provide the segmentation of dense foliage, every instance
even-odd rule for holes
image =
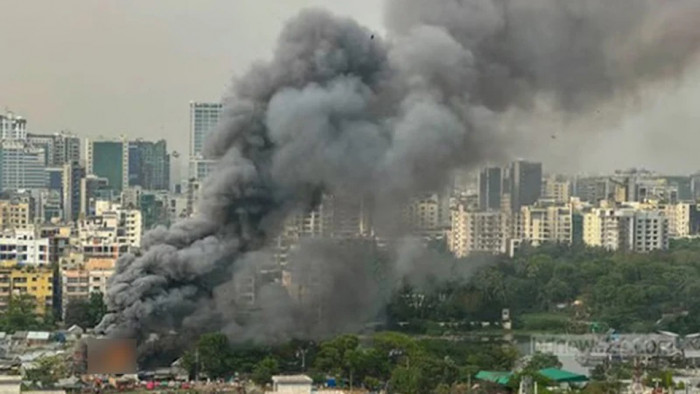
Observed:
[[[479,369],[506,370],[512,368],[518,355],[513,347],[503,344],[485,344],[433,339],[424,340],[393,332],[383,332],[364,338],[353,335],[344,335],[318,343],[294,341],[278,346],[231,345],[223,334],[207,334],[201,338],[194,349],[185,354],[182,365],[193,375],[204,375],[214,378],[227,378],[240,374],[250,376],[257,384],[269,383],[272,375],[279,373],[293,373],[304,372],[314,377],[317,382],[325,382],[328,376],[334,378],[339,386],[375,389],[390,386],[397,392],[429,392],[441,385],[449,387],[459,383],[466,383]]]
[[[0,314],[0,331],[7,332],[34,330],[50,330],[55,328],[55,322],[53,318],[53,314],[49,311],[45,316],[39,316],[36,311],[36,302],[33,296],[27,295],[17,295],[10,298],[9,304],[7,309],[4,313]]]
[[[448,322],[499,321],[502,308],[509,308],[518,329],[578,332],[608,328],[624,331],[645,332],[664,329],[685,333],[700,331],[700,242],[694,240],[674,241],[670,250],[644,254],[613,252],[580,246],[548,245],[524,250],[514,258],[494,257],[492,261],[466,280],[453,280],[428,288],[418,289],[407,286],[397,293],[389,309],[389,314],[393,323],[406,322],[415,329],[425,332],[431,321]],[[475,263],[470,259],[454,260],[455,265]]]
[[[77,325],[83,328],[91,328],[95,326],[100,322],[102,318],[107,312],[107,308],[104,302],[102,292],[92,292],[88,300],[82,299],[73,299],[68,302],[66,306],[64,322],[67,328],[73,325]]]

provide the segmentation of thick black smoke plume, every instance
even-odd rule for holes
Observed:
[[[385,291],[371,280],[377,276],[361,262],[374,259],[371,248],[323,243],[302,244],[298,251],[297,278],[316,279],[325,307],[340,308],[348,314],[326,313],[328,320],[312,327],[304,327],[310,313],[304,305],[318,306],[319,298],[292,303],[287,290],[273,284],[260,289],[253,311],[241,320],[237,316],[237,301],[233,289],[246,270],[261,271],[270,260],[266,251],[289,213],[314,206],[320,192],[372,197],[377,211],[385,212],[416,192],[442,187],[451,170],[501,158],[509,136],[494,132],[500,114],[514,107],[527,111],[538,98],[551,99],[565,116],[583,117],[609,100],[630,97],[650,83],[680,75],[693,62],[700,44],[700,30],[694,26],[700,18],[700,3],[693,0],[527,0],[388,0],[386,9],[389,35],[385,39],[348,19],[338,18],[320,10],[304,11],[283,29],[272,61],[256,65],[238,82],[226,101],[222,124],[208,142],[209,154],[221,162],[216,172],[205,182],[197,216],[146,234],[142,255],[121,257],[108,292],[109,313],[98,328],[112,335],[126,335],[146,340],[151,333],[177,332],[180,339],[207,330],[222,330],[237,339],[258,338],[273,340],[304,332],[322,336],[314,327],[326,332],[355,328],[359,320],[372,317],[380,308]],[[418,262],[436,263],[403,245],[383,267],[393,281],[403,274],[428,272]]]

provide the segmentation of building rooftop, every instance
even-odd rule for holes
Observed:
[[[26,339],[29,340],[49,340],[50,336],[50,332],[40,331],[29,331],[28,333],[27,331]]]
[[[274,383],[303,383],[310,384],[314,381],[308,376],[304,375],[280,375],[278,376],[273,376],[272,379]]]

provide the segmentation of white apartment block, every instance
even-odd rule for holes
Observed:
[[[29,202],[14,200],[0,200],[0,227],[3,229],[20,229],[25,230],[33,228],[32,217],[32,208]]]
[[[26,119],[11,112],[8,112],[4,115],[0,115],[0,136],[3,140],[12,139],[20,139],[24,140],[27,136],[27,128],[26,130],[27,123]]]
[[[112,258],[90,258],[84,261],[85,255],[79,253],[73,255],[74,259],[66,258],[61,261],[61,281],[63,308],[64,314],[67,305],[71,300],[80,299],[87,300],[92,292],[100,292],[105,296],[107,289],[107,285],[109,278],[113,275],[116,259]]]
[[[668,234],[670,238],[681,238],[691,236],[691,211],[695,209],[695,204],[687,203],[668,204],[664,208],[664,213],[668,220]]]
[[[0,233],[0,261],[15,261],[21,265],[35,265],[40,266],[49,264],[51,260],[49,244],[49,239],[36,237],[33,230],[5,230]]]
[[[507,228],[509,224],[506,213],[495,211],[469,211],[464,204],[459,204],[452,210],[451,217],[451,224],[447,239],[448,245],[450,249],[456,257],[467,257],[471,252],[492,253],[497,254],[506,252],[507,238],[508,233]]]
[[[603,207],[593,209],[583,215],[583,240],[586,245],[593,247],[600,247],[609,250],[617,250],[621,245],[622,241],[621,226],[620,222],[623,218],[621,214],[613,208],[607,208]]]
[[[630,215],[631,223],[626,230],[626,234],[631,251],[638,252],[649,252],[655,250],[664,250],[669,248],[668,220],[662,211],[635,211],[633,215]]]
[[[127,210],[123,210],[119,212],[120,216],[120,222],[124,229],[124,235],[126,238],[126,243],[133,247],[140,247],[143,228],[142,214],[140,210],[129,209]]]
[[[571,196],[571,182],[564,180],[560,180],[553,176],[545,179],[542,186],[542,194],[543,198],[553,200],[559,203],[564,203],[568,202]]]
[[[638,207],[629,207],[617,208],[604,207],[594,209],[584,215],[584,243],[589,246],[605,248],[609,250],[621,250],[637,252],[646,252],[667,249],[669,244],[669,221],[663,210],[646,207],[642,210]]]
[[[140,247],[143,233],[143,223],[141,211],[137,209],[123,209],[120,204],[114,204],[110,202],[98,200],[95,205],[96,216],[78,221],[78,239],[82,245],[94,245],[101,244],[105,246],[117,245],[131,247]]]
[[[516,221],[515,238],[523,239],[530,242],[534,245],[537,245],[548,242],[557,243],[571,243],[573,239],[573,210],[571,204],[562,204],[549,200],[540,200],[534,206],[522,206]]]
[[[413,199],[404,209],[404,221],[414,234],[427,237],[439,236],[444,231],[441,227],[441,204],[438,194],[431,194],[422,197]]]

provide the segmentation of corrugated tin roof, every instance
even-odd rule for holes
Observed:
[[[25,331],[16,331],[12,336],[13,339],[25,339],[27,335],[27,332]]]
[[[48,340],[50,337],[50,332],[38,331],[29,331],[28,333],[27,331],[26,339],[29,340]]]
[[[549,379],[558,382],[583,382],[589,380],[586,376],[578,374],[568,371],[555,368],[547,368],[538,371],[540,374]]]
[[[475,378],[479,380],[487,381],[503,385],[507,384],[512,376],[512,372],[494,371],[480,371],[476,374]]]
[[[288,375],[284,376],[281,375],[277,376],[272,377],[273,382],[278,383],[306,383],[310,384],[314,381],[308,376],[304,375]]]

